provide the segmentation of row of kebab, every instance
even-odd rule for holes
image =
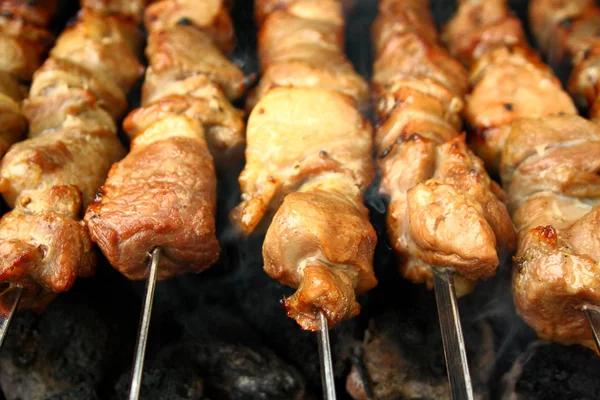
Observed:
[[[283,302],[288,315],[306,330],[318,330],[318,312],[323,312],[330,327],[359,314],[358,296],[377,285],[372,262],[377,238],[362,197],[380,171],[379,192],[388,199],[387,232],[398,259],[400,274],[409,280],[433,286],[433,268],[452,268],[458,296],[469,294],[479,280],[494,277],[497,267],[513,254],[513,296],[519,314],[544,339],[593,347],[592,334],[581,309],[600,304],[600,39],[600,10],[593,0],[531,0],[530,8],[531,30],[545,55],[572,63],[569,94],[528,43],[521,21],[511,12],[505,0],[462,0],[440,36],[429,10],[421,0],[381,0],[372,30],[375,58],[371,85],[356,72],[344,53],[345,14],[352,2],[337,0],[255,0],[255,20],[259,27],[258,56],[262,77],[248,94],[252,81],[229,57],[236,44],[228,0],[82,0],[78,17],[54,40],[47,27],[58,10],[56,0],[1,0],[0,5],[0,192],[11,209],[0,219],[0,281],[6,291],[18,286],[24,290],[19,308],[40,311],[61,292],[71,289],[77,278],[93,275],[97,258],[94,242],[112,266],[130,279],[145,279],[149,254],[156,248],[162,249],[157,278],[163,280],[187,272],[201,272],[217,261],[220,247],[215,232],[217,168],[225,167],[245,149],[245,166],[239,178],[241,201],[231,214],[231,221],[244,235],[266,231],[262,252],[266,273],[297,291]],[[140,107],[128,113],[127,93],[144,74],[142,22],[147,33],[145,51],[147,60]],[[118,128],[121,124],[131,143],[128,153],[118,137]],[[247,94],[246,111],[231,105]],[[572,97],[590,116],[580,117]],[[365,115],[374,109],[373,126]]]

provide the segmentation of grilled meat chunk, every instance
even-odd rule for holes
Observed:
[[[28,0],[3,0],[0,4],[0,14],[18,16],[30,23],[42,27],[47,27],[50,23],[52,18],[57,10],[57,0],[38,0],[34,1]]]
[[[93,204],[88,208],[85,219],[93,240],[98,244],[112,265],[130,279],[143,279],[146,274],[145,264],[148,254],[157,246],[161,247],[162,256],[158,271],[158,279],[163,279],[189,271],[200,272],[214,263],[218,257],[218,243],[215,235],[216,179],[212,160],[205,141],[202,128],[197,122],[183,116],[163,118],[139,133],[132,142],[131,151],[124,160],[114,165],[107,180]]]
[[[60,292],[68,290],[79,276],[91,276],[95,267],[95,257],[88,231],[81,221],[82,211],[91,201],[104,180],[110,166],[124,155],[124,150],[118,138],[114,118],[118,118],[126,108],[125,93],[138,78],[142,68],[135,55],[141,38],[134,25],[126,21],[119,15],[111,16],[101,15],[85,7],[79,14],[77,21],[61,35],[51,53],[51,57],[34,77],[31,94],[23,108],[24,116],[28,118],[31,126],[28,139],[13,146],[0,163],[0,191],[9,206],[14,207],[0,222],[0,282],[24,286],[25,292],[19,307],[41,310]]]
[[[354,295],[368,290],[377,284],[371,266],[376,235],[368,220],[368,213],[361,201],[361,194],[373,178],[374,171],[371,162],[372,130],[347,95],[326,89],[306,88],[274,88],[262,98],[250,116],[247,134],[248,145],[246,166],[240,178],[244,199],[233,214],[235,220],[246,233],[253,232],[262,220],[266,226],[274,212],[263,247],[265,269],[269,275],[287,285],[298,288],[296,294],[286,300],[288,315],[293,318],[305,329],[316,330],[318,326],[316,311],[323,309],[331,326],[358,313],[359,307]],[[328,113],[319,112],[326,108]]]
[[[464,104],[462,98],[468,89],[466,72],[460,63],[451,58],[447,51],[437,43],[437,34],[431,16],[421,2],[404,0],[385,0],[380,3],[378,16],[373,28],[373,39],[378,50],[374,65],[373,86],[376,99],[375,110],[379,122],[375,140],[382,177],[379,192],[390,198],[387,225],[393,247],[400,256],[400,272],[406,278],[418,283],[426,283],[431,288],[433,284],[432,266],[454,268],[457,273],[457,293],[462,296],[470,291],[476,280],[493,276],[500,261],[514,248],[516,237],[509,214],[503,201],[505,194],[488,176],[481,161],[466,147],[464,135],[459,135],[462,124],[460,116]]]
[[[239,178],[242,193],[242,201],[232,214],[234,220],[245,233],[252,233],[263,219],[267,225],[287,194],[318,186],[340,187],[352,195],[359,195],[370,183],[375,175],[371,161],[372,129],[356,109],[351,98],[340,93],[325,89],[307,88],[273,88],[257,105],[250,116],[247,133],[246,165]],[[327,113],[319,112],[326,109]]]
[[[140,19],[145,5],[150,0],[80,0],[81,8],[95,11],[98,15],[107,16],[117,16],[121,18],[127,18],[133,21],[137,25]]]
[[[369,89],[367,84],[344,55],[344,22],[341,3],[334,0],[318,1],[297,1],[270,14],[267,23],[262,26],[259,33],[259,60],[263,69],[262,78],[249,103],[250,108],[273,87],[282,86],[326,88],[348,94],[356,101],[360,109],[364,110],[368,107]]]
[[[181,0],[163,0],[152,3],[148,6],[145,12],[145,25],[149,31],[160,31],[176,25],[192,25],[206,33],[223,52],[228,53],[232,51],[235,45],[235,34],[230,16],[229,15],[230,8],[227,0],[211,0],[199,2],[193,2]]]
[[[0,282],[17,282],[24,290],[19,309],[31,308],[40,311],[60,292],[71,288],[77,277],[88,277],[94,273],[95,256],[89,236],[84,226],[78,221],[82,208],[81,192],[74,186],[54,186],[21,197],[13,210],[0,219]]]

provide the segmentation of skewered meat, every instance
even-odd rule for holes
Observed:
[[[162,249],[161,263],[157,278],[165,279],[184,272],[201,272],[216,261],[219,253],[215,230],[214,215],[216,211],[216,179],[211,157],[204,140],[202,128],[196,121],[182,116],[163,118],[139,133],[132,142],[130,154],[112,168],[107,179],[96,200],[87,210],[86,221],[92,236],[92,240],[98,244],[111,264],[130,279],[143,279],[146,274],[145,263],[148,253],[158,246]]]
[[[0,55],[0,109],[0,158],[4,155],[10,146],[21,138],[27,129],[27,121],[21,112],[20,105],[25,92],[21,82],[29,81],[35,69],[39,67],[49,47],[53,41],[52,35],[45,29],[56,10],[56,1],[48,0],[32,3],[22,0],[9,0],[0,3]]]
[[[467,118],[486,157],[489,167],[499,171],[510,201],[513,220],[518,232],[517,252],[514,258],[513,277],[513,297],[520,315],[542,338],[565,343],[579,343],[593,347],[592,336],[582,311],[583,305],[600,305],[600,241],[598,234],[600,215],[598,204],[600,160],[600,129],[594,124],[575,115],[576,110],[549,69],[523,44],[519,47],[502,44],[484,54],[461,54],[465,63],[475,62],[471,70],[472,91],[467,100]],[[463,3],[446,32],[450,48],[456,48],[462,39],[453,33],[454,27],[461,26],[477,40],[487,40],[486,32],[510,17],[506,3],[498,0],[498,19],[491,18],[483,0]],[[467,13],[471,19],[485,22],[472,29],[463,23]],[[492,129],[493,134],[478,135],[482,129]],[[511,105],[502,112],[502,104]]]
[[[244,144],[242,114],[229,103],[243,94],[247,81],[240,68],[223,55],[219,46],[230,49],[232,45],[231,23],[227,5],[222,1],[205,2],[201,8],[192,0],[162,0],[146,8],[144,21],[150,33],[146,50],[149,65],[142,91],[142,107],[131,112],[124,123],[124,128],[132,141],[130,154],[113,166],[105,183],[94,202],[87,210],[85,220],[93,238],[112,265],[129,279],[144,279],[148,253],[158,246],[162,249],[157,279],[165,279],[187,272],[201,272],[217,261],[219,248],[215,232],[216,195],[216,179],[211,150],[217,159],[225,161],[229,153]]]
[[[83,209],[93,200],[96,191],[102,183],[112,163],[123,156],[124,150],[117,137],[114,118],[121,115],[125,107],[125,93],[140,75],[142,68],[135,56],[140,37],[133,24],[117,16],[102,16],[89,9],[82,9],[76,23],[61,35],[51,53],[51,57],[34,77],[31,95],[25,102],[24,113],[31,125],[28,139],[13,146],[5,156],[0,166],[0,191],[9,205],[15,208],[0,220],[0,281],[25,287],[20,307],[41,310],[60,292],[70,288],[78,276],[89,276],[94,272],[95,256],[88,231],[80,220]]]
[[[344,55],[344,21],[339,2],[333,1],[316,2],[304,1],[296,1],[271,13],[268,18],[268,24],[264,23],[259,32],[258,55],[260,63],[263,68],[261,80],[249,102],[250,109],[256,105],[256,101],[264,96],[273,87],[281,86],[326,88],[344,93],[354,98],[361,110],[367,110],[369,99],[369,89],[367,84]],[[264,10],[258,1],[256,10]]]
[[[589,111],[590,118],[597,119],[600,111],[600,87],[598,81],[600,70],[600,41],[598,37],[600,22],[600,8],[593,1],[583,0],[572,2],[567,2],[563,0],[536,0],[531,2],[529,11],[532,28],[536,39],[551,62],[569,59],[573,67],[568,85],[568,89],[578,103]]]
[[[461,98],[467,90],[466,70],[437,43],[437,34],[431,16],[421,2],[402,0],[385,0],[379,3],[379,15],[374,25],[374,43],[377,50],[373,77],[376,102],[375,110],[379,121],[375,142],[379,156],[378,160],[382,173],[380,192],[389,197],[388,230],[394,249],[400,256],[400,268],[403,276],[417,283],[426,282],[431,289],[433,283],[432,266],[454,268],[458,276],[457,293],[462,295],[470,291],[476,280],[493,276],[501,259],[514,248],[515,234],[504,200],[505,194],[488,176],[481,161],[466,147],[464,135],[459,135],[462,123],[459,114],[463,106]]]
[[[372,128],[358,110],[368,100],[368,85],[353,69],[343,53],[343,32],[344,24],[342,3],[332,0],[322,1],[300,0],[284,2],[258,1],[255,8],[256,18],[264,21],[259,33],[259,57],[264,74],[251,102],[256,104],[249,118],[247,134],[246,165],[239,179],[242,190],[242,201],[232,213],[232,219],[242,231],[248,234],[263,227],[269,226],[263,246],[264,269],[272,277],[298,290],[283,302],[289,315],[304,329],[318,330],[317,314],[320,309],[324,312],[330,327],[343,320],[355,316],[360,310],[355,296],[376,286],[372,263],[376,234],[368,219],[368,212],[362,202],[362,195],[375,176],[372,161]]]

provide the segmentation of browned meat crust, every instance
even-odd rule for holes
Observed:
[[[161,0],[146,8],[144,21],[149,34],[146,52],[149,64],[142,91],[142,107],[131,112],[124,122],[124,128],[132,140],[131,152],[111,169],[107,180],[95,201],[87,210],[85,218],[93,239],[114,267],[130,279],[145,278],[148,253],[160,246],[162,255],[157,278],[165,279],[187,272],[201,272],[216,262],[220,249],[215,234],[216,182],[212,153],[223,164],[244,145],[244,116],[229,103],[242,95],[248,82],[241,69],[222,54],[223,50],[230,50],[234,42],[228,2],[223,1],[206,1],[200,6],[193,0]]]
[[[158,271],[158,279],[165,279],[186,272],[201,272],[217,260],[219,249],[215,233],[216,191],[216,178],[211,157],[204,140],[201,126],[194,121],[185,117],[165,117],[139,133],[131,144],[131,150],[125,159],[114,165],[105,184],[92,205],[88,208],[85,219],[91,233],[92,240],[98,244],[111,264],[129,279],[143,279],[146,275],[145,263],[149,252],[155,247],[161,247],[161,260]]]
[[[368,104],[368,85],[354,70],[344,54],[343,45],[344,18],[342,4],[335,0],[315,1],[311,0],[281,1],[256,1],[255,16],[262,23],[259,35],[259,57],[264,74],[248,105],[254,107],[249,119],[247,134],[246,165],[239,179],[242,190],[242,200],[231,216],[234,223],[246,234],[268,227],[263,249],[264,267],[268,274],[282,283],[297,288],[296,293],[284,301],[287,312],[304,329],[317,330],[317,314],[321,309],[327,317],[330,327],[359,313],[356,295],[377,285],[372,266],[376,235],[368,219],[368,213],[362,202],[362,195],[375,176],[372,158],[372,128],[358,110]]]
[[[483,54],[473,50],[459,55],[466,64],[474,63],[471,72],[472,91],[468,98],[466,114],[471,128],[475,131],[478,148],[492,169],[499,171],[509,196],[513,220],[518,232],[517,252],[514,258],[513,277],[513,295],[519,314],[542,338],[565,343],[578,343],[592,347],[592,337],[581,310],[584,305],[600,305],[600,242],[597,229],[600,224],[600,209],[598,205],[600,160],[600,127],[577,116],[575,108],[557,80],[524,43],[517,46],[501,43]],[[556,45],[560,56],[567,54],[578,60],[592,48],[589,39],[591,22],[597,18],[587,8],[589,1],[565,2],[561,0],[537,0],[532,2],[531,11],[533,30],[543,48]],[[480,1],[463,2],[448,28],[446,38],[451,49],[459,48],[462,39],[453,31],[461,27],[476,39],[487,40],[489,30],[512,18],[504,0]],[[577,87],[588,96],[596,90],[580,80]],[[467,24],[467,20],[483,22],[474,30]],[[579,23],[571,19],[587,10]],[[594,62],[591,56],[588,64],[581,68],[593,68]],[[495,11],[487,7],[494,3]],[[565,17],[570,23],[561,23]]]
[[[514,229],[504,202],[505,195],[488,176],[481,161],[466,147],[464,135],[460,135],[462,99],[468,88],[466,70],[437,43],[437,33],[430,14],[420,1],[398,0],[386,0],[379,3],[379,14],[373,28],[373,39],[378,50],[374,66],[374,91],[376,100],[375,108],[379,122],[375,140],[382,176],[380,192],[389,197],[388,230],[392,244],[399,256],[401,275],[417,283],[426,282],[431,289],[433,281],[432,266],[454,268],[458,276],[459,295],[469,292],[475,281],[493,276],[500,260],[513,250],[516,239]]]
[[[135,55],[141,39],[135,25],[118,15],[112,16],[100,15],[89,9],[82,9],[76,22],[59,37],[49,59],[34,77],[31,93],[24,106],[23,111],[31,126],[28,139],[13,146],[0,164],[0,191],[9,205],[14,208],[0,220],[0,281],[22,286],[26,289],[19,307],[41,310],[60,292],[68,290],[79,276],[90,276],[94,271],[96,257],[88,231],[80,219],[83,210],[91,201],[104,180],[111,164],[123,156],[124,150],[117,137],[115,119],[120,117],[126,108],[125,93],[138,78],[142,69]]]

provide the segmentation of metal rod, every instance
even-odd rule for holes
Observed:
[[[0,314],[0,347],[1,349],[9,329],[12,319],[15,314],[21,299],[23,292],[23,288],[19,287],[13,287],[4,292],[2,298],[3,303],[6,301],[11,302],[11,307],[9,312],[7,316]]]
[[[143,305],[141,318],[137,340],[136,351],[134,358],[131,384],[129,400],[138,400],[140,392],[145,354],[146,346],[148,337],[154,297],[157,271],[160,257],[160,248],[155,248],[151,254],[150,266],[146,284],[146,290]]]
[[[319,338],[319,354],[321,370],[321,376],[323,391],[323,398],[326,400],[335,400],[336,396],[332,360],[331,348],[330,344],[328,323],[323,311],[319,311],[318,315],[319,323],[318,340]]]
[[[447,369],[450,385],[452,399],[457,400],[473,400],[473,393],[471,379],[467,359],[466,350],[455,291],[454,282],[452,271],[447,268],[442,269],[434,268],[434,284],[436,299]]]
[[[584,306],[583,311],[585,315],[593,335],[594,341],[597,349],[600,354],[600,340],[598,330],[594,321],[594,316],[599,314],[600,312],[597,308],[588,306]]]

